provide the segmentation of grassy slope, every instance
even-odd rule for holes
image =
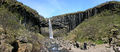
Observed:
[[[13,13],[15,13],[19,14],[18,18],[20,19],[18,20],[20,20],[22,24],[27,24],[25,25],[28,30],[36,32],[41,32],[39,30],[41,23],[41,22],[45,21],[44,17],[38,14],[36,10],[35,12],[35,10],[30,8],[30,7],[27,6],[22,3],[19,2],[15,0],[4,0],[1,2],[0,0],[0,9],[2,5],[3,7],[4,5],[5,9],[6,9]],[[20,18],[19,16],[23,16],[21,17]]]
[[[118,12],[117,11],[117,14],[115,10],[112,14],[111,11],[105,11],[101,13],[90,18],[85,20],[84,22],[79,25],[73,30],[69,33],[68,34],[67,38],[70,39],[76,40],[82,42],[89,41],[93,41],[99,44],[99,43],[103,43],[103,42],[107,41],[108,37],[114,36],[112,35],[114,34],[110,33],[111,29],[115,29],[114,25],[115,25],[119,26],[116,28],[119,29],[118,32],[120,32],[120,20],[120,16]]]
[[[14,40],[15,42],[18,38],[21,42],[20,38],[21,39],[27,38],[28,42],[27,40],[27,43],[31,43],[33,45],[34,49],[41,49],[39,47],[42,45],[38,42],[42,41],[40,40],[44,38],[41,34],[33,32],[28,31],[23,24],[20,24],[20,22],[19,18],[23,18],[24,17],[19,14],[20,13],[14,12],[12,12],[7,8],[3,5],[1,6],[0,7],[0,38],[1,36],[0,41],[5,40],[5,42],[2,42],[10,45],[13,43],[14,43]],[[24,38],[21,38],[22,37]]]
[[[39,33],[39,36],[38,33],[30,32],[27,30],[26,29],[23,25],[19,23],[19,17],[23,17],[21,16],[17,13],[13,13],[6,9],[7,8],[1,7],[0,10],[0,24],[2,27],[0,28],[3,28],[5,33],[6,33],[6,35],[8,38],[7,37],[8,41],[6,42],[10,43],[16,40],[16,37],[23,36],[28,37],[29,41],[30,39],[29,40],[30,36],[34,36],[34,35],[39,38],[43,38],[42,37]],[[1,31],[1,33],[2,33],[2,32]],[[1,35],[1,34],[0,33],[0,35]],[[32,39],[32,38],[31,37],[31,39]],[[34,38],[33,39],[34,41]],[[9,40],[10,39],[12,40]]]

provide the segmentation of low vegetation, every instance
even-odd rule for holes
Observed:
[[[17,43],[15,41],[19,40],[21,44],[27,43],[25,44],[30,43],[32,46],[32,48],[35,47],[33,48],[35,49],[30,49],[34,52],[34,50],[39,50],[41,49],[37,47],[41,47],[40,41],[44,38],[40,33],[38,33],[39,31],[36,29],[38,29],[38,24],[34,24],[38,22],[37,20],[39,20],[39,16],[40,17],[35,10],[32,9],[26,6],[21,3],[20,3],[15,0],[1,0],[0,3],[0,50],[3,52],[12,52],[10,51],[14,49],[11,48],[13,48],[17,50],[19,49],[16,49],[21,47],[17,47],[17,48],[14,46],[18,46],[13,43]],[[27,25],[26,27],[24,23],[26,23],[25,18],[27,17],[29,19],[31,18],[33,20],[28,20],[29,22],[29,23],[27,22],[28,27]],[[33,29],[37,30],[35,31],[34,31],[30,30],[32,31],[28,30],[32,28]],[[24,15],[21,14],[25,13],[24,14]],[[9,45],[11,46],[6,46]],[[35,45],[36,45],[38,46],[34,46]],[[35,32],[37,31],[38,31],[38,32]],[[26,44],[25,46],[27,46]],[[26,15],[28,16],[25,16]],[[4,45],[5,44],[7,45]],[[10,50],[7,50],[8,49]]]
[[[115,38],[120,34],[120,14],[119,16],[120,12],[119,13],[120,10],[118,9],[114,11],[109,11],[107,10],[101,13],[89,18],[90,19],[87,19],[79,25],[73,30],[69,33],[68,34],[67,38],[73,40],[75,40],[81,42],[86,42],[91,41],[97,44],[100,44],[108,42],[108,40],[110,37]],[[116,32],[118,33],[115,33]]]

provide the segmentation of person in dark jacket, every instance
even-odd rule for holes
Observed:
[[[112,38],[109,38],[108,43],[109,41],[109,46],[111,46]]]
[[[87,43],[84,43],[83,47],[85,51],[87,48]]]
[[[75,45],[78,49],[80,47],[78,43],[76,42],[78,41],[75,41]]]

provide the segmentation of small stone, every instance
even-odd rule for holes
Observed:
[[[68,49],[71,50],[71,48]]]

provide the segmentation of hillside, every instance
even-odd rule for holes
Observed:
[[[120,8],[120,2],[115,1],[111,1],[109,2],[103,3],[99,5],[92,8],[88,9],[84,11],[80,11],[72,13],[65,14],[56,16],[53,16],[51,19],[53,26],[54,33],[58,36],[62,33],[65,34],[63,33],[68,33],[69,32],[75,28],[84,21],[84,20],[96,15],[101,13],[102,12],[107,11],[105,10],[109,10],[112,11],[110,12],[115,11]]]
[[[115,42],[118,42],[119,44],[118,40],[120,40],[120,14],[119,16],[120,12],[120,9],[119,8],[115,8],[117,9],[114,9],[114,11],[108,10],[106,10],[98,14],[93,16],[88,19],[84,19],[86,20],[84,21],[80,24],[73,30],[69,33],[68,34],[67,38],[73,40],[75,40],[81,42],[90,42],[88,41],[94,42],[98,44],[107,43],[109,38],[114,38]]]
[[[16,0],[0,0],[0,52],[43,52],[48,51],[49,48],[46,48],[48,47],[44,44],[50,45],[49,44],[52,46],[52,43],[56,41],[56,42],[61,43],[60,46],[63,45],[65,46],[62,46],[64,50],[61,51],[65,51],[67,47],[68,48],[69,48],[71,44],[74,44],[66,40],[70,40],[82,42],[93,42],[97,44],[99,44],[108,43],[108,39],[111,38],[113,38],[115,44],[120,45],[119,41],[120,39],[120,2],[116,1],[112,1],[104,3],[93,8],[88,9],[88,10],[76,12],[75,13],[71,13],[55,16],[52,17],[51,20],[53,28],[54,38],[55,38],[54,40],[47,38],[49,34],[48,33],[48,19],[46,19],[42,16],[38,14],[35,10],[21,3]],[[64,37],[66,38],[64,41]],[[51,46],[47,46],[49,47]]]
[[[38,52],[37,51],[39,52],[42,47],[42,44],[41,46],[40,42],[44,37],[39,33],[40,31],[41,25],[42,27],[41,22],[45,19],[42,16],[38,15],[38,13],[34,10],[30,8],[29,7],[22,4],[23,3],[18,2],[15,0],[0,0],[0,52],[36,52],[34,51]]]
[[[44,22],[44,17],[39,15],[36,11],[25,5],[15,0],[0,0],[0,4],[1,2],[0,7],[3,8],[4,8],[8,10],[12,13],[16,13],[20,16],[18,16],[18,19],[21,25],[22,23],[28,30],[32,31],[36,31],[40,32],[40,29],[42,25],[43,20]]]

